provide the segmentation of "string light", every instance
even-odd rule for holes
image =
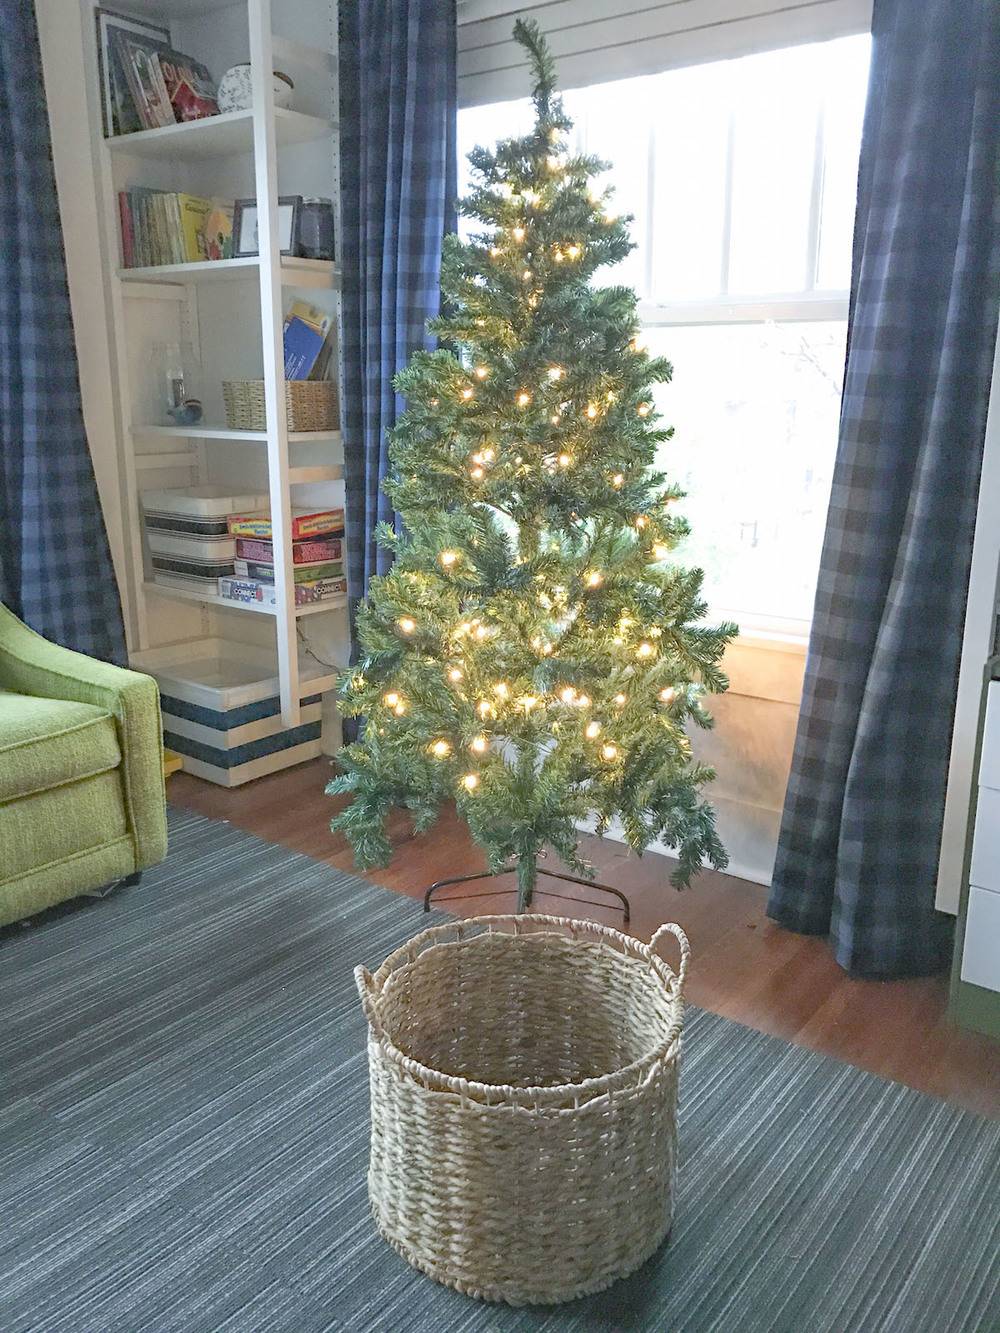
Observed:
[[[470,742],[470,749],[475,753],[482,754],[488,749],[488,741],[487,737],[483,735],[479,735]]]
[[[466,790],[471,792],[476,789],[479,784],[479,779],[477,775],[473,773],[468,773],[462,779],[462,784]]]
[[[619,472],[613,475],[611,479],[612,486],[616,489],[620,489],[623,485],[625,479],[623,474]]]
[[[666,559],[669,555],[669,547],[662,543],[655,543],[652,548],[652,552],[655,560],[662,561]]]
[[[463,400],[467,401],[473,398],[474,394],[473,388],[466,386],[461,392],[461,396]]]
[[[547,374],[549,380],[554,382],[559,380],[562,376],[564,372],[563,367],[556,365],[548,367]]]
[[[401,696],[395,691],[389,691],[383,697],[383,702],[388,708],[393,709],[397,707],[401,701]]]
[[[627,701],[627,696],[623,693],[619,693],[614,696],[613,701],[617,707],[623,707]]]
[[[592,570],[587,573],[586,578],[586,585],[591,588],[598,588],[603,582],[603,576],[600,571]]]
[[[447,569],[453,567],[459,558],[457,553],[449,550],[441,552],[439,556],[439,560],[442,566]]]
[[[557,459],[558,465],[562,468],[567,468],[572,465],[573,459],[569,453],[563,452],[558,455]]]
[[[544,656],[548,656],[552,654],[554,650],[552,644],[548,643],[544,643],[541,651]]]
[[[561,164],[558,157],[554,155],[549,155],[547,158],[547,164],[550,170],[555,171],[559,171],[561,168]]]
[[[454,667],[449,670],[448,675],[449,680],[453,683],[457,683],[463,679],[463,672],[458,667]]]
[[[601,726],[597,721],[592,721],[587,724],[584,735],[589,739],[595,739],[601,733]]]
[[[522,274],[522,280],[527,282],[531,280],[533,275],[531,269],[525,269]]]
[[[445,739],[437,739],[431,744],[430,749],[431,753],[437,758],[446,758],[451,752],[451,746]]]
[[[518,406],[523,407],[527,406],[531,401],[531,395],[525,391],[521,391],[516,398],[516,402]]]
[[[593,404],[589,404],[586,410],[586,416],[592,420],[596,418],[598,414],[598,408]]]
[[[520,700],[520,705],[524,708],[526,713],[530,713],[532,709],[538,705],[539,701],[535,696],[527,695]]]
[[[552,425],[558,425],[561,420],[561,415],[558,413],[556,413],[551,416],[550,420]]]
[[[481,380],[485,379],[489,373],[488,367],[480,366],[475,368],[474,374]]]
[[[470,469],[470,476],[475,480],[481,480],[485,474],[483,467],[476,465]]]
[[[657,638],[661,637],[663,632],[661,627],[654,626],[649,628],[650,637]]]
[[[665,704],[669,704],[672,703],[676,696],[676,690],[672,687],[666,687],[659,692],[659,700]]]
[[[580,245],[573,243],[566,248],[566,255],[572,260],[578,259],[582,249]]]
[[[560,248],[556,248],[554,252],[554,259],[556,263],[560,263],[564,261],[564,256],[563,252]]]
[[[574,687],[570,686],[565,686],[559,692],[559,697],[562,702],[568,705],[572,705],[576,697],[576,691]]]
[[[405,634],[412,634],[416,628],[416,623],[414,619],[408,616],[402,616],[397,622],[399,629]]]
[[[430,407],[437,407],[439,404],[439,399],[436,397],[434,397],[429,400]]]
[[[490,248],[490,255],[495,258],[500,256],[503,252],[501,248],[495,246]]]
[[[522,192],[522,196],[525,201],[531,205],[533,205],[538,202],[539,196],[536,192],[530,189],[527,189]]]
[[[512,234],[514,240],[520,242],[524,240],[525,236],[525,228],[518,226],[513,229]]]
[[[654,654],[654,650],[653,645],[643,640],[637,647],[636,652],[640,658],[647,658]]]
[[[651,409],[651,405],[645,402],[638,405],[637,411],[638,415],[643,418],[647,416]]]
[[[495,710],[490,702],[482,699],[477,705],[477,710],[481,718],[485,719],[494,715]]]
[[[577,697],[575,701],[575,706],[582,709],[590,707],[591,701],[588,695],[582,694]]]
[[[602,745],[600,753],[602,758],[608,762],[613,762],[618,756],[618,747],[614,744],[609,742]]]
[[[614,402],[616,400],[616,396],[613,390],[609,390],[606,394],[606,400],[609,404]]]
[[[500,699],[507,699],[510,693],[509,686],[503,681],[496,683],[493,687],[493,691]]]
[[[489,633],[489,631],[485,625],[477,625],[474,631],[474,636],[476,639],[481,641],[487,637]]]
[[[634,519],[634,526],[640,530],[646,527],[649,519],[644,515],[640,514]]]
[[[484,463],[492,463],[496,458],[496,451],[492,446],[488,446],[481,451],[481,458]]]

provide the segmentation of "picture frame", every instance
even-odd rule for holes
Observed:
[[[117,40],[120,33],[137,38],[153,46],[171,48],[171,31],[164,25],[101,7],[94,9],[103,131],[105,138],[114,137],[144,129],[132,107],[125,73],[121,66]]]
[[[233,258],[256,257],[259,253],[256,198],[235,200],[233,220]],[[299,217],[303,196],[279,196],[278,205],[278,226],[279,250],[282,255],[293,255],[297,252]]]

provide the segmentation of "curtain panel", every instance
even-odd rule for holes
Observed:
[[[993,0],[875,0],[871,75],[862,141],[847,361],[838,453],[819,578],[802,705],[768,909],[781,925],[804,933],[829,934],[839,963],[854,974],[887,977],[928,973],[947,965],[951,920],[934,910],[935,881],[998,308],[1000,241],[997,192],[1000,149],[1000,8]]]
[[[34,5],[21,0],[0,0],[0,275],[0,601],[45,637],[75,650],[122,665],[126,660],[122,613],[83,418]]]
[[[416,349],[433,346],[425,323],[439,312],[441,251],[444,234],[453,227],[456,189],[456,25],[454,0],[349,0],[340,6],[340,80],[343,291],[342,295],[343,427],[346,491],[348,591],[352,618],[372,576],[387,571],[392,555],[375,547],[374,528],[379,521],[395,522],[395,515],[380,488],[388,467],[387,434],[403,407],[391,381]]]

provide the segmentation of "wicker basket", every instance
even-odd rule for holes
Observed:
[[[329,431],[337,428],[338,399],[336,382],[332,380],[287,380],[285,386],[288,430],[299,432]],[[234,430],[262,431],[266,429],[264,380],[232,380],[222,382],[227,427]]]
[[[677,1085],[688,940],[676,925],[661,926],[648,946],[599,924],[539,915],[477,917],[426,930],[388,958],[373,976],[361,966],[355,975],[367,1021],[372,1120],[369,1195],[377,1228],[405,1259],[430,1276],[469,1295],[515,1305],[560,1302],[601,1290],[641,1265],[659,1246],[670,1229],[676,1154]],[[682,957],[677,975],[652,951],[665,931],[678,937]]]

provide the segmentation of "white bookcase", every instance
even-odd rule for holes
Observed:
[[[271,647],[276,657],[283,725],[299,726],[302,696],[330,691],[348,650],[346,598],[295,608],[289,521],[292,507],[320,508],[344,503],[340,432],[289,433],[285,415],[282,325],[287,302],[298,293],[336,318],[338,344],[332,364],[339,367],[339,274],[336,263],[283,257],[277,244],[277,202],[280,195],[329,196],[335,200],[339,244],[339,163],[337,113],[337,0],[114,0],[108,7],[169,26],[173,46],[205,64],[217,79],[232,65],[250,60],[254,93],[253,109],[108,139],[103,134],[96,37],[87,72],[111,320],[120,452],[121,501],[128,550],[128,634],[130,653],[143,654],[166,645],[220,637],[248,644],[248,651]],[[259,608],[153,583],[139,505],[141,491],[210,483],[232,486],[236,493],[268,493],[275,541],[276,607]],[[123,268],[117,191],[142,185],[229,200],[256,197],[258,204],[259,257],[155,267]],[[157,386],[165,371],[156,365],[156,347],[175,344],[188,348],[198,365],[203,418],[196,426],[166,426],[155,410]],[[226,427],[221,384],[225,379],[264,378],[267,414],[264,431],[235,431]],[[275,108],[271,69],[284,70],[295,81],[292,109]],[[324,701],[325,749],[335,749],[340,736],[332,699]],[[330,668],[299,683],[299,652],[304,648]],[[93,0],[84,0],[85,28],[94,35]]]

